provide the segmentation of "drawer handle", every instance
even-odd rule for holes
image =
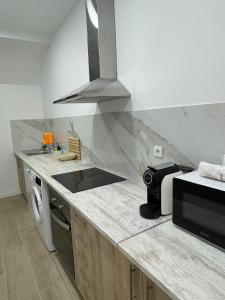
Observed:
[[[85,270],[86,268],[87,270],[88,264],[89,263],[84,263]]]
[[[133,292],[133,274],[136,270],[134,266],[130,265],[130,300],[136,299],[136,296]]]

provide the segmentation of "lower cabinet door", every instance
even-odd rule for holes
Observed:
[[[143,277],[142,272],[131,263],[120,251],[116,249],[115,262],[115,286],[116,300],[133,300],[131,299],[139,300],[143,300]]]
[[[154,290],[155,294],[155,299],[158,300],[171,300],[171,298],[160,288],[156,285],[155,286]]]
[[[143,295],[144,295],[143,299],[146,300],[154,300],[155,298],[155,286],[153,282],[148,278],[144,275],[143,276]]]
[[[98,285],[100,293],[100,297],[99,299],[115,300],[115,264],[114,257],[116,248],[105,238],[100,234],[98,234],[97,246],[98,266],[98,275],[99,273],[98,280],[99,281]]]
[[[115,289],[116,299],[119,300],[123,300],[121,299],[127,300],[131,300],[130,296],[131,292],[130,284],[132,280],[131,278],[132,270],[131,271],[132,266],[128,260],[126,258],[119,250],[115,251]]]
[[[74,252],[75,276],[76,283],[85,300],[170,300],[170,298],[156,285],[148,278],[135,266],[109,241],[90,224],[83,220],[72,208],[71,212],[72,220],[72,232]]]
[[[99,233],[95,230],[93,226],[83,220],[79,214],[73,209],[71,209],[72,225],[72,232],[74,255],[75,277],[75,282],[82,295],[85,300],[101,300],[101,287],[99,277],[99,254],[98,245]]]
[[[171,300],[171,298],[160,288],[155,284],[147,277],[143,274],[143,278],[144,294],[144,300]]]
[[[88,287],[87,290],[87,300],[100,300],[101,298],[101,294],[99,278],[99,263],[98,242],[98,237],[99,233],[94,228],[94,227],[89,224],[88,223],[87,228],[88,247],[87,251],[86,258],[84,266],[86,270],[86,275]]]

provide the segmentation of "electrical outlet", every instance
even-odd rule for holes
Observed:
[[[155,145],[154,148],[154,157],[157,158],[161,158],[162,160],[163,156],[163,148],[164,147]]]

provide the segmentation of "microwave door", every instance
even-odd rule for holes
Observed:
[[[174,183],[173,215],[173,223],[189,231],[194,234],[215,244],[221,247],[225,248],[225,200],[224,196],[225,194],[223,191],[217,190],[204,186],[193,183],[180,180],[175,180]]]

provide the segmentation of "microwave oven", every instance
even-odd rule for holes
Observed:
[[[173,214],[172,219],[174,224],[211,243],[225,250],[225,182],[223,182],[211,179],[205,178],[199,175],[198,171],[194,171],[180,176],[173,179]]]

